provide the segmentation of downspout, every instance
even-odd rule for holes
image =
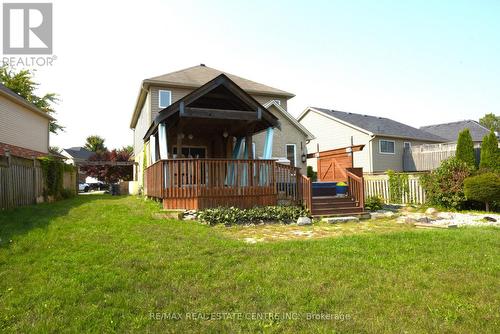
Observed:
[[[373,160],[372,143],[373,139],[375,139],[375,135],[371,135],[371,137],[369,141],[368,140],[369,148],[369,155],[370,173],[374,174],[373,165]]]

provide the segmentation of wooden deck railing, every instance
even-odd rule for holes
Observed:
[[[297,204],[309,205],[310,200],[304,203],[304,196],[310,196],[310,181],[299,173],[297,168],[277,163],[273,160],[225,159],[172,159],[158,161],[146,169],[145,176],[145,192],[147,196],[175,201],[171,206],[206,207],[229,204],[244,207],[251,207],[257,205],[274,205],[280,201],[287,201]]]
[[[364,208],[364,185],[362,168],[347,168],[346,171],[348,182],[348,194],[356,203],[358,207]]]
[[[299,184],[299,189],[301,198],[301,202],[304,207],[311,212],[312,212],[312,184],[311,179],[306,176],[302,175],[300,175]]]

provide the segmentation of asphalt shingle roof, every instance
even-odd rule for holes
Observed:
[[[88,159],[95,153],[93,152],[92,152],[83,147],[70,147],[72,148],[64,149],[64,150],[75,159],[87,160]]]
[[[293,97],[294,94],[256,82],[225,72],[201,64],[196,66],[150,78],[145,80],[147,82],[168,84],[184,86],[197,88],[200,87],[221,74],[225,74],[227,76],[244,90],[250,93],[260,93],[280,96]]]
[[[379,136],[386,136],[436,142],[442,142],[447,141],[436,135],[418,129],[402,123],[386,118],[360,114],[313,107],[313,109],[325,114],[336,118]]]
[[[483,137],[489,133],[489,130],[477,122],[472,120],[466,120],[462,121],[424,126],[419,129],[427,132],[444,138],[448,141],[456,141],[458,137],[459,132],[467,128],[468,128],[471,134],[472,140],[476,142],[482,141]]]

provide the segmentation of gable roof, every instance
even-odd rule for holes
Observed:
[[[224,74],[237,84],[240,87],[248,93],[253,94],[258,94],[289,97],[289,98],[294,97],[294,94],[256,82],[222,71],[201,64],[196,66],[191,67],[177,71],[146,79],[145,82],[156,84],[179,86],[182,87],[197,88],[212,80],[219,75]]]
[[[264,105],[265,108],[269,108],[269,107],[273,106],[287,119],[294,125],[302,132],[307,136],[307,139],[311,140],[315,138],[315,136],[300,123],[299,124],[298,120],[289,113],[274,100],[272,100],[265,104]]]
[[[455,122],[438,124],[420,127],[420,129],[424,131],[444,138],[448,141],[452,142],[457,141],[459,132],[467,128],[469,129],[473,141],[478,142],[482,141],[483,137],[487,135],[491,131],[474,120],[464,120]]]
[[[329,109],[313,107],[308,107],[299,117],[299,121],[304,117],[307,112],[311,110],[317,112],[342,123],[350,125],[361,131],[371,135],[393,137],[398,138],[437,142],[447,141],[438,136],[396,121],[386,118],[374,116],[353,113],[333,110]]]
[[[54,118],[50,116],[47,112],[45,112],[19,95],[2,84],[0,82],[0,96],[2,96],[12,101],[13,102],[18,104],[45,118],[49,120],[55,120]]]
[[[255,113],[254,125],[259,128],[257,132],[263,130],[268,127],[280,127],[279,119],[276,117],[250,95],[224,74],[220,75],[173,103],[159,112],[143,138],[146,139],[153,134],[160,123],[171,117],[193,117],[186,112],[191,104],[195,104],[200,100],[209,95],[214,91],[221,88],[228,94],[234,96],[239,103],[239,107],[244,106],[246,111]],[[213,111],[214,115],[206,114],[203,116],[195,116],[198,117],[205,117],[209,118],[221,114],[225,111],[235,111],[226,108],[229,106],[233,106],[234,100],[220,109],[212,109],[213,106],[199,108]],[[222,119],[230,116],[225,115]],[[203,106],[207,101],[201,103]],[[237,119],[235,118],[226,118],[229,119]]]
[[[249,94],[284,97],[288,99],[296,96],[291,93],[272,87],[246,79],[241,77],[200,64],[192,67],[143,80],[132,117],[130,125],[130,128],[134,128],[147,95],[147,91],[151,85],[171,87],[190,88],[194,89],[198,88],[222,74],[227,76],[241,88]]]
[[[83,147],[72,147],[70,148],[64,149],[65,152],[73,158],[76,159],[83,160],[87,160],[95,153],[91,151],[90,151]]]

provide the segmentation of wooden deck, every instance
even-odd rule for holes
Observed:
[[[193,209],[197,210],[221,206],[233,206],[241,208],[247,208],[283,204],[303,205],[310,211],[312,207],[311,196],[311,184],[310,179],[300,174],[299,169],[281,164],[273,160],[233,159],[170,159],[158,161],[146,169],[145,176],[145,194],[150,197],[161,199],[165,209]]]

